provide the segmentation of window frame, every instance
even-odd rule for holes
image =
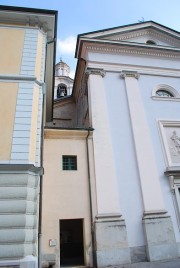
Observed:
[[[172,195],[173,204],[176,216],[176,218],[179,230],[180,232],[180,167],[176,167],[178,168],[167,168],[165,172],[165,175],[167,175],[169,182],[170,187],[170,191]]]
[[[177,222],[179,230],[180,232],[180,173],[178,177],[174,177],[173,187],[171,189],[172,195],[174,206]]]
[[[77,155],[62,155],[62,171],[77,171]]]
[[[180,96],[179,94],[173,87],[166,84],[161,84],[157,85],[153,88],[152,93],[152,99],[156,100],[169,101],[180,101]],[[164,96],[158,96],[156,95],[157,91],[160,91],[158,90],[163,90],[167,92],[168,92],[173,95],[172,97]]]

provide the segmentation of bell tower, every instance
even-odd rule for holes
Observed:
[[[71,95],[72,91],[73,84],[73,80],[70,76],[70,67],[64,62],[60,58],[60,62],[56,64],[55,69],[55,84],[54,95],[54,99],[57,100],[64,97],[69,96]]]

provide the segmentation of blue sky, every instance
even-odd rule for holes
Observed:
[[[61,57],[71,68],[72,76],[76,67],[76,61],[74,58],[74,54],[77,34],[104,29],[138,22],[143,17],[145,21],[152,20],[171,28],[180,31],[180,0],[114,0],[0,0],[0,5],[6,5],[28,7],[58,10],[58,29],[57,52],[57,63]]]

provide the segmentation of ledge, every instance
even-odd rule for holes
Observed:
[[[52,138],[56,139],[61,138],[68,139],[73,137],[74,138],[86,139],[89,131],[89,138],[92,138],[93,133],[93,129],[91,128],[61,128],[53,127],[55,128],[49,127],[51,128],[46,127],[45,130],[45,139],[50,139],[48,138],[54,139]]]
[[[180,173],[180,166],[175,166],[173,167],[168,167],[164,173],[169,176],[174,176],[178,175],[179,177]]]
[[[43,167],[35,167],[34,165],[30,164],[0,164],[0,173],[9,172],[13,172],[11,171],[19,173],[26,172],[30,172],[34,173],[38,175],[42,175],[43,173]]]

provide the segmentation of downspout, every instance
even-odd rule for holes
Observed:
[[[90,169],[89,152],[89,148],[88,139],[90,134],[90,130],[88,130],[88,133],[86,137],[86,144],[87,160],[87,165],[88,177],[89,195],[90,207],[90,211],[91,227],[91,233],[92,245],[93,267],[97,268],[97,260],[96,251],[95,238],[94,227],[93,214],[92,199],[91,182]]]
[[[45,102],[46,92],[45,83],[46,79],[47,63],[47,45],[53,43],[53,71],[52,88],[54,91],[54,78],[55,68],[56,52],[56,48],[57,28],[57,19],[58,15],[57,10],[55,13],[54,11],[55,19],[54,30],[54,34],[53,38],[49,41],[46,42],[45,54],[45,58],[44,77],[44,83],[42,87],[43,94],[42,105],[42,114],[41,133],[41,165],[40,165],[43,171],[42,173],[41,171],[40,179],[39,192],[40,190],[39,197],[39,212],[38,231],[38,268],[41,268],[42,266],[42,199],[43,179],[43,175],[44,171],[43,166],[44,143],[44,122],[45,116],[44,118],[45,110]],[[52,103],[53,101],[53,95],[52,97]],[[53,112],[53,106],[52,108],[52,114]]]
[[[41,268],[42,266],[42,198],[43,180],[43,175],[44,171],[43,166],[44,145],[44,129],[45,107],[45,103],[46,91],[45,84],[44,82],[42,89],[43,96],[42,103],[42,114],[41,133],[41,163],[40,165],[43,170],[42,174],[40,176],[39,196],[39,212],[38,231],[38,268]],[[48,44],[54,43],[54,47],[55,45],[56,40],[55,38],[46,43],[46,51],[45,55],[47,56],[47,48]],[[47,60],[45,60],[45,67],[44,76],[44,80],[45,82],[46,72],[46,66]],[[53,68],[53,72],[54,74],[54,70]],[[53,76],[54,78],[54,75]]]
[[[44,145],[44,116],[45,108],[44,110],[45,96],[45,83],[42,88],[43,92],[42,106],[43,112],[42,110],[42,115],[41,132],[41,165],[40,165],[43,171],[40,176],[39,194],[39,213],[38,230],[38,268],[41,268],[42,266],[42,197],[43,179],[43,175],[44,171],[43,167],[43,163]]]

